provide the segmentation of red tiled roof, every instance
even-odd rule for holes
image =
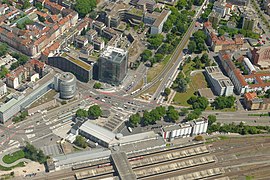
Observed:
[[[250,101],[257,97],[257,93],[255,92],[249,92],[244,94],[244,98],[248,100],[249,101]]]

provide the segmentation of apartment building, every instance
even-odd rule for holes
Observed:
[[[219,53],[219,57],[222,67],[230,78],[233,84],[235,89],[238,94],[244,94],[244,93],[253,91],[255,92],[259,91],[264,92],[270,89],[270,73],[268,72],[256,72],[254,71],[247,75],[243,75],[241,71],[234,64],[232,60],[232,52],[228,51],[220,51]]]
[[[235,37],[233,39],[223,36],[218,37],[216,31],[213,29],[212,24],[212,23],[208,21],[204,23],[203,29],[207,36],[207,45],[209,45],[214,52],[218,52],[221,50],[236,50],[242,48],[242,47],[244,43],[244,37],[241,35],[235,35]]]

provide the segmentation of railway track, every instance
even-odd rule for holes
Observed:
[[[82,172],[89,171],[100,168],[105,165],[111,166],[107,160],[102,163],[92,163],[80,168],[68,171],[65,171],[65,173],[58,172],[41,177],[40,178],[36,177],[35,179],[75,179],[75,175]],[[150,159],[159,156],[169,156],[174,153],[181,152],[189,149],[193,149],[205,146],[201,144],[196,144],[188,146],[180,147],[176,147],[165,149],[161,149],[158,151],[148,153],[144,155],[140,154],[132,155],[129,158],[131,162],[140,161],[145,158]],[[134,171],[139,171],[151,168],[159,167],[162,165],[168,165],[172,163],[181,162],[187,160],[194,159],[202,157],[207,156],[207,154],[200,154],[200,153],[193,156],[178,157],[169,159],[163,162],[161,158],[159,161],[155,161],[146,165],[141,166],[141,165],[133,167]],[[214,156],[219,157],[225,156],[229,154],[234,154],[241,153],[252,150],[252,149],[261,147],[261,145],[255,145],[255,143],[249,142],[242,147],[238,147],[223,149],[217,149],[217,148],[210,150],[210,155]],[[234,159],[222,162],[207,164],[197,166],[195,170],[204,170],[208,168],[221,167],[226,167],[231,165],[235,165],[240,163],[249,162],[252,157],[244,157],[240,158]],[[165,172],[160,174],[161,177],[165,177],[167,178],[171,175],[188,174],[186,173],[194,172],[194,168],[188,168],[186,169],[177,169],[172,172]],[[97,177],[92,177],[95,179],[110,177],[115,177],[115,172],[112,166],[111,169],[114,171],[106,172]],[[263,147],[266,148],[270,147],[270,141],[262,141]],[[265,159],[266,155],[259,155],[255,157],[259,160]],[[150,177],[148,178],[145,177],[145,179],[151,179]],[[248,172],[247,170],[242,172]],[[234,172],[230,172],[231,174]]]

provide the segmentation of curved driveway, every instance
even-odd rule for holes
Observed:
[[[4,163],[2,159],[3,159],[4,156],[15,152],[21,149],[13,149],[7,152],[1,153],[0,156],[0,165],[6,167],[11,167],[16,165],[21,162],[31,162],[31,160],[24,158],[18,160],[10,164],[8,164]]]

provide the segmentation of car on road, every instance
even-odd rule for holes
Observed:
[[[129,127],[127,128],[130,133],[132,133],[132,129],[133,128]]]

